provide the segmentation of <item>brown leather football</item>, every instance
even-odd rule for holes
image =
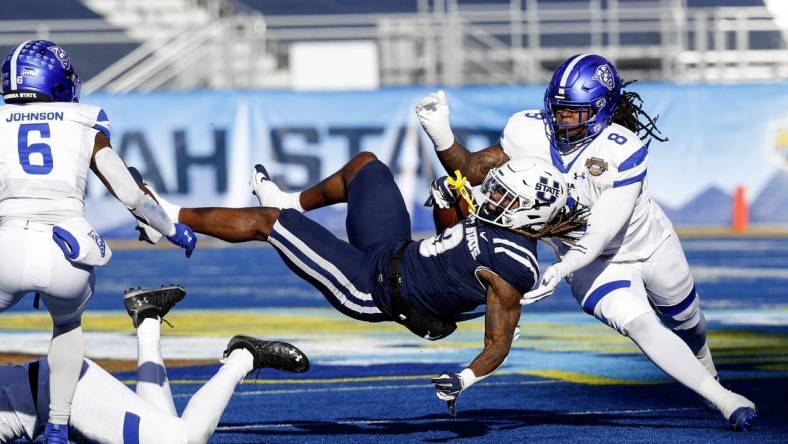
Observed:
[[[440,233],[447,228],[457,224],[469,214],[469,206],[467,201],[460,196],[457,197],[457,202],[453,207],[446,209],[442,209],[437,207],[433,207],[433,220],[435,225],[436,233]],[[455,195],[458,194],[455,190]]]

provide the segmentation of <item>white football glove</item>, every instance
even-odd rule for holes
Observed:
[[[524,294],[520,301],[521,305],[528,305],[536,302],[553,294],[554,290],[560,282],[567,274],[563,266],[560,262],[550,266],[543,274],[540,283],[538,287]]]
[[[416,113],[421,124],[435,146],[436,151],[446,150],[454,144],[455,139],[449,123],[449,110],[444,91],[441,90],[436,93],[431,93],[421,98],[415,109]]]

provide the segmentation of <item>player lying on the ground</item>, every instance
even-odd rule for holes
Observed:
[[[575,241],[568,244],[556,243],[560,260],[545,270],[539,288],[525,295],[524,304],[550,295],[561,280],[568,279],[573,295],[585,311],[634,341],[649,359],[665,372],[713,404],[735,429],[748,429],[756,414],[754,404],[745,398],[724,389],[717,381],[717,374],[707,342],[705,321],[692,275],[676,233],[661,209],[649,196],[646,177],[649,145],[652,137],[660,141],[656,124],[642,109],[639,95],[622,90],[622,82],[613,63],[599,55],[581,54],[569,58],[556,69],[545,92],[543,109],[524,110],[511,115],[498,144],[471,153],[456,140],[450,128],[448,104],[442,92],[424,97],[417,106],[416,112],[424,129],[434,143],[437,155],[448,172],[459,170],[474,184],[481,182],[492,168],[523,156],[535,156],[552,163],[563,174],[569,189],[570,200],[590,209],[586,231],[578,233]]]
[[[538,159],[521,159],[502,166],[485,189],[488,202],[476,209],[476,217],[470,217],[439,235],[420,241],[412,241],[410,216],[390,170],[371,153],[364,152],[356,156],[340,170],[325,180],[326,195],[335,203],[347,202],[347,243],[295,209],[264,208],[180,208],[158,198],[171,215],[199,232],[231,242],[255,240],[266,241],[274,247],[291,270],[317,288],[337,310],[355,319],[369,322],[396,321],[421,337],[432,340],[443,338],[455,330],[456,322],[479,316],[473,310],[486,303],[484,350],[460,373],[445,373],[435,380],[442,399],[453,400],[463,390],[492,373],[508,355],[520,314],[520,297],[533,286],[538,276],[535,241],[514,231],[548,223],[565,203],[566,189],[558,172],[550,165]],[[258,197],[264,193],[271,180],[259,164],[253,174],[252,185]]]
[[[73,400],[70,422],[72,433],[94,442],[105,444],[189,444],[206,443],[212,435],[238,383],[252,370],[266,368],[301,373],[309,369],[309,360],[300,350],[288,343],[262,340],[241,335],[231,338],[223,354],[222,367],[191,397],[180,418],[176,412],[160,348],[160,322],[173,306],[185,296],[185,291],[176,285],[153,290],[129,289],[124,296],[124,302],[137,330],[138,358],[136,393],[88,358],[84,360]],[[25,364],[0,367],[0,442],[8,442],[16,438],[32,439],[40,433],[45,421],[50,390],[46,358]]]
[[[197,239],[187,226],[173,223],[155,201],[141,192],[128,172],[125,164],[111,147],[109,118],[101,107],[79,103],[80,81],[67,53],[52,42],[44,40],[29,40],[10,50],[2,65],[2,93],[5,104],[0,109],[0,246],[5,256],[0,265],[0,312],[12,307],[27,294],[35,292],[44,302],[53,319],[53,334],[48,355],[52,392],[46,436],[51,444],[65,444],[71,401],[84,357],[81,316],[93,292],[95,280],[94,266],[105,266],[112,256],[109,248],[86,220],[84,204],[88,170],[92,170],[110,192],[138,218],[145,221],[191,255]]]

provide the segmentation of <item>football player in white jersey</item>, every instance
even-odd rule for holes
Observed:
[[[309,361],[306,355],[293,345],[277,341],[266,341],[243,335],[236,335],[229,341],[221,361],[223,365],[191,398],[180,416],[176,412],[160,347],[160,322],[173,306],[186,295],[180,286],[169,286],[154,290],[130,289],[124,296],[124,303],[136,329],[138,357],[136,390],[132,390],[90,359],[82,361],[82,372],[74,394],[71,420],[73,435],[101,444],[205,444],[212,435],[237,385],[251,370],[266,368],[302,373],[309,369]],[[47,378],[50,369],[45,358],[20,365],[0,366],[0,442],[7,443],[17,438],[34,439],[47,417],[46,403],[52,389]]]
[[[34,292],[42,298],[53,319],[53,336],[48,356],[50,386],[52,390],[45,436],[50,443],[65,443],[72,397],[77,383],[84,353],[80,318],[93,291],[94,281],[93,267],[105,265],[112,256],[108,246],[85,219],[84,200],[88,169],[93,170],[106,186],[137,218],[145,221],[191,255],[196,239],[189,226],[173,223],[161,207],[137,187],[123,162],[111,148],[109,121],[102,108],[78,103],[80,82],[67,54],[52,42],[32,39],[12,48],[2,65],[2,92],[5,103],[0,109],[0,174],[0,248],[4,253],[0,270],[0,312],[16,304],[25,294]]]
[[[480,184],[491,169],[513,158],[536,156],[549,161],[564,174],[572,201],[570,205],[590,209],[585,230],[570,244],[557,243],[560,260],[545,270],[538,288],[525,294],[523,304],[531,303],[551,294],[562,279],[568,279],[574,296],[585,311],[634,341],[652,362],[672,377],[699,394],[719,410],[735,429],[749,428],[756,413],[754,403],[723,388],[719,383],[706,339],[705,322],[692,276],[676,233],[661,209],[649,196],[646,175],[650,137],[661,141],[654,121],[642,111],[640,96],[631,92],[622,92],[621,80],[613,63],[599,55],[581,54],[570,57],[557,68],[545,92],[543,108],[520,111],[511,116],[498,143],[477,152],[470,152],[456,140],[450,127],[448,106],[443,91],[422,97],[416,108],[418,118],[435,146],[439,159],[447,171],[461,170],[473,184]],[[447,185],[438,182],[434,187],[433,198],[441,206],[451,206],[450,200],[440,200]]]

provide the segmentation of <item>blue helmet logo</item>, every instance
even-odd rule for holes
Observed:
[[[10,50],[2,65],[2,93],[6,103],[22,103],[40,101],[51,102],[78,102],[81,84],[78,76],[74,69],[68,54],[54,43],[46,40],[29,40]]]
[[[598,66],[592,78],[592,79],[597,81],[603,85],[609,90],[612,90],[615,86],[613,76],[608,65],[605,64]]]

